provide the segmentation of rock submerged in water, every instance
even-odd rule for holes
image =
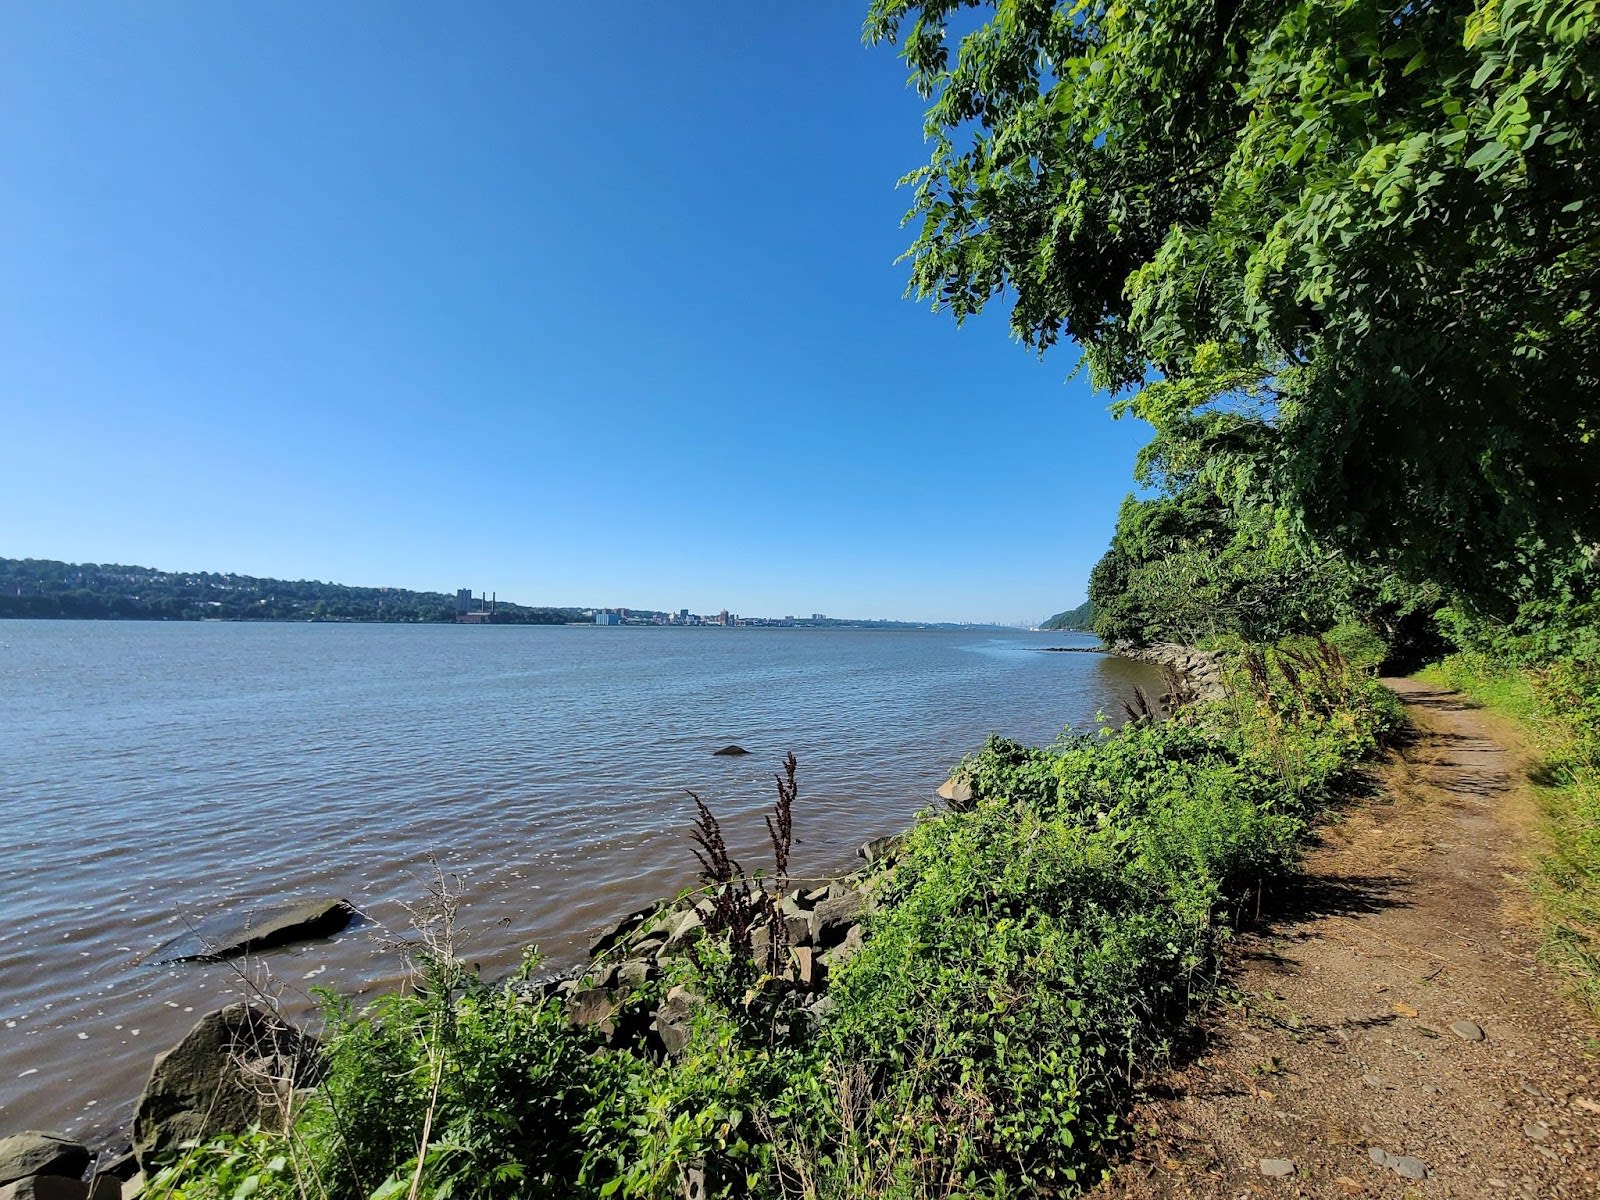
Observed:
[[[730,744],[713,752],[713,756],[743,756],[748,754],[749,752],[737,744]]]
[[[162,964],[189,961],[219,961],[251,951],[268,949],[297,941],[329,936],[344,929],[355,915],[355,910],[342,898],[317,898],[252,909],[244,914],[226,914],[199,922],[188,932],[162,946],[154,956]]]

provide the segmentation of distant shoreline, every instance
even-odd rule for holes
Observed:
[[[190,624],[393,626],[450,627],[458,625],[543,628],[638,629],[666,630],[670,629],[833,632],[840,631],[921,632],[999,632],[1017,634],[1040,632],[1015,626],[983,624],[905,622],[838,621],[822,625],[810,623],[781,624],[771,619],[725,626],[713,623],[685,624],[648,621],[626,622],[608,626],[596,624],[592,619],[549,621],[511,619],[477,622],[431,619],[248,617],[177,617],[146,614],[112,615],[33,614],[0,612],[0,621],[135,623]],[[1044,647],[1040,649],[1081,649],[1066,647]]]
[[[1017,629],[986,623],[828,617],[824,614],[772,616],[739,615],[728,610],[694,615],[685,608],[668,611],[625,605],[531,605],[499,600],[496,593],[464,587],[452,593],[251,576],[233,573],[168,571],[148,567],[0,557],[0,619],[204,621],[364,624],[449,624],[750,627],[878,629]]]

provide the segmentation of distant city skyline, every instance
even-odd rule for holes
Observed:
[[[7,442],[7,504],[0,508],[0,554],[451,591],[478,579],[525,603],[563,605],[610,597],[668,611],[831,612],[929,621],[1033,621],[1082,601],[1088,572],[1107,544],[1144,427],[1110,420],[1064,345],[1041,362],[1012,341],[999,309],[961,328],[903,298],[906,196],[893,183],[925,159],[919,102],[892,51],[860,46],[861,4],[776,11],[723,2],[677,11],[365,4],[255,8],[114,4],[17,8],[0,51],[11,103],[0,107],[0,141],[12,183],[0,197],[7,290],[0,302],[0,414]]]

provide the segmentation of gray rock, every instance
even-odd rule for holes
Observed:
[[[695,909],[689,909],[672,918],[666,929],[666,938],[662,948],[663,953],[670,954],[681,950],[704,935],[704,921],[702,915]]]
[[[156,1059],[133,1117],[133,1149],[141,1167],[148,1171],[188,1139],[204,1140],[223,1132],[241,1132],[258,1123],[264,1124],[281,1119],[284,1106],[294,1090],[315,1085],[324,1067],[316,1041],[255,1004],[238,1002],[203,1017],[180,1042]]]
[[[31,1175],[17,1180],[0,1187],[0,1200],[87,1200],[89,1193],[89,1185],[80,1179],[56,1175]]]
[[[569,1023],[578,1026],[598,1026],[603,1033],[609,1034],[614,1026],[612,1020],[619,1006],[614,993],[605,987],[590,987],[576,991],[568,998],[567,1011]]]
[[[826,949],[840,944],[857,922],[865,908],[865,898],[861,891],[846,891],[820,902],[810,915],[810,940],[813,945]]]
[[[1386,1168],[1391,1167],[1397,1159],[1392,1153],[1381,1147],[1375,1145],[1368,1148],[1369,1157],[1375,1164]]]
[[[82,1175],[89,1165],[91,1156],[86,1147],[62,1134],[42,1131],[30,1131],[0,1139],[0,1184],[6,1184],[29,1176],[42,1175],[77,1177]]]
[[[187,933],[166,943],[155,954],[161,963],[189,961],[218,961],[251,951],[265,950],[292,942],[330,936],[346,927],[354,916],[354,910],[344,899],[319,898],[260,906],[241,913],[226,914],[199,922]]]
[[[898,856],[904,841],[903,835],[891,835],[870,840],[862,844],[857,851],[857,855],[869,865],[891,861]]]
[[[695,996],[680,984],[670,989],[655,1015],[652,1028],[667,1054],[676,1055],[684,1048],[690,1037],[692,1012]]]
[[[591,959],[599,957],[623,942],[628,941],[645,926],[649,919],[656,916],[662,905],[656,904],[629,913],[604,932],[590,948],[589,955]]]
[[[810,914],[798,916],[785,916],[784,921],[786,943],[790,946],[810,945],[812,940]]]
[[[1422,1161],[1414,1157],[1404,1156],[1395,1159],[1390,1165],[1396,1174],[1403,1178],[1413,1180],[1424,1180],[1428,1174],[1428,1169]]]
[[[793,977],[800,987],[809,991],[820,990],[825,979],[826,969],[813,948],[806,946],[793,947],[789,952]]]
[[[1485,1032],[1475,1023],[1464,1019],[1451,1022],[1448,1027],[1453,1033],[1464,1040],[1477,1042],[1485,1040]]]
[[[782,897],[777,904],[777,909],[784,922],[786,943],[790,946],[807,945],[811,943],[811,910],[803,901],[803,897],[795,893]]]
[[[822,961],[830,969],[849,959],[859,952],[865,942],[860,926],[852,925],[841,943],[833,948],[823,952]]]
[[[101,1163],[90,1181],[89,1200],[121,1200],[124,1183],[134,1178],[138,1171],[137,1161],[130,1149],[126,1152]]]
[[[740,756],[747,755],[749,752],[736,744],[730,744],[713,752],[713,756]]]
[[[653,961],[638,959],[624,962],[618,969],[616,975],[616,985],[626,988],[639,988],[659,975],[659,968]]]
[[[1534,1141],[1545,1141],[1550,1135],[1551,1131],[1549,1126],[1542,1122],[1531,1122],[1524,1125],[1523,1130],[1525,1136]]]
[[[1259,1162],[1259,1168],[1262,1175],[1274,1178],[1280,1178],[1292,1175],[1295,1171],[1295,1165],[1291,1160],[1280,1158],[1261,1158]]]

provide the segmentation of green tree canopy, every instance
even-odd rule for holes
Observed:
[[[1600,140],[1600,0],[1523,0],[1382,4],[1364,0],[1106,2],[874,0],[865,31],[869,41],[897,41],[929,108],[930,163],[914,173],[912,288],[963,319],[1005,293],[1015,334],[1041,351],[1065,336],[1081,343],[1093,380],[1155,426],[1158,439],[1140,466],[1148,480],[1208,478],[1208,486],[1235,504],[1278,507],[1296,529],[1358,558],[1393,563],[1489,604],[1529,584],[1530,566],[1600,538],[1600,221],[1596,153]]]

